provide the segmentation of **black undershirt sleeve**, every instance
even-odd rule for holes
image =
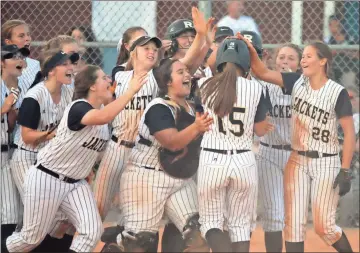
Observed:
[[[149,129],[151,135],[152,135],[159,131],[166,129],[172,128],[176,128],[175,120],[171,111],[167,106],[160,104],[156,104],[151,107],[147,112],[145,116],[145,123]]]
[[[71,106],[68,116],[68,120],[67,124],[69,129],[73,131],[78,131],[84,128],[86,126],[80,123],[85,114],[91,110],[94,109],[90,104],[84,101],[80,101]]]

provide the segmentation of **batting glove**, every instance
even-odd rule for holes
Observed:
[[[350,170],[348,169],[344,169],[342,168],[339,172],[335,179],[333,186],[333,190],[334,189],[338,186],[339,186],[339,195],[342,196],[343,196],[350,191],[351,187],[351,182],[352,174]]]

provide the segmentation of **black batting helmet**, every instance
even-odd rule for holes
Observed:
[[[192,20],[186,19],[179,19],[170,24],[167,29],[165,36],[165,39],[171,40],[172,42],[171,47],[167,53],[168,57],[173,55],[178,51],[179,47],[179,45],[176,39],[180,34],[186,32],[191,31],[195,33],[196,33]]]
[[[260,36],[260,35],[255,32],[251,31],[242,31],[241,33],[244,37],[250,41],[256,50],[258,54],[259,58],[262,58],[263,48],[262,44],[262,40]]]
[[[181,33],[189,31],[194,31],[192,32],[196,33],[196,31],[193,24],[193,21],[188,19],[179,19],[170,24],[167,29],[165,36],[165,39],[167,39],[171,40],[179,36]]]
[[[223,42],[218,49],[216,59],[216,67],[218,71],[220,71],[222,67],[223,63],[225,63],[230,62],[235,64],[242,69],[245,73],[245,75],[249,72],[250,68],[250,54],[246,44],[244,41],[236,39],[237,38],[228,38],[223,41]]]

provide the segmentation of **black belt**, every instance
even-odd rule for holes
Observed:
[[[261,145],[272,148],[282,150],[292,151],[291,145],[271,145],[261,142],[260,143]]]
[[[59,179],[64,182],[73,184],[74,183],[81,181],[77,179],[73,179],[65,176],[62,176],[50,170],[49,170],[41,165],[42,164],[40,164],[36,167],[40,170],[54,177]]]
[[[144,166],[140,166],[143,168],[151,170],[156,170],[156,168],[152,167]],[[159,171],[162,171],[162,169],[159,169]]]
[[[208,151],[222,154],[229,154],[233,155],[234,154],[238,154],[250,151],[251,150],[220,150],[207,148],[203,148],[204,151]]]
[[[311,158],[317,158],[326,157],[330,157],[338,155],[338,153],[332,154],[324,153],[320,153],[317,151],[295,151],[300,155],[305,156]]]
[[[8,145],[1,145],[1,152],[7,152],[9,149]]]
[[[121,140],[120,143],[120,145],[124,146],[128,148],[133,148],[135,145],[135,143],[133,142]],[[117,143],[118,141],[118,137],[117,137],[113,135],[112,134],[111,140]]]

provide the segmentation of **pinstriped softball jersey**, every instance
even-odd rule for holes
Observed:
[[[339,145],[337,133],[337,120],[335,111],[335,107],[339,94],[344,88],[344,87],[330,79],[327,82],[320,90],[312,90],[307,79],[303,75],[295,82],[292,93],[292,148],[295,150],[315,150],[319,152],[335,154],[339,152]]]
[[[152,72],[152,70],[148,72],[148,81],[133,97],[126,107],[115,118],[112,122],[112,135],[119,139],[115,143],[112,139],[106,149],[98,170],[95,182],[94,192],[100,214],[104,220],[112,204],[115,193],[119,188],[120,177],[127,161],[131,150],[131,146],[120,145],[121,141],[124,140],[133,143],[138,133],[138,124],[147,104],[158,94],[158,87]],[[116,97],[121,96],[128,88],[134,72],[132,71],[120,71],[115,74],[115,78],[117,85],[115,92]]]
[[[83,179],[87,177],[96,161],[99,152],[101,152],[105,149],[106,144],[110,137],[108,126],[107,124],[99,126],[87,126],[81,130],[75,131],[70,130],[67,126],[69,110],[77,102],[86,100],[81,99],[73,102],[68,106],[64,112],[64,117],[62,118],[54,138],[50,140],[46,148],[40,150],[37,157],[37,164],[41,163],[44,167],[53,169],[52,171],[65,176],[76,179]]]
[[[158,162],[158,155],[160,144],[150,132],[150,127],[147,126],[146,120],[146,116],[150,109],[157,105],[163,105],[170,109],[171,115],[175,118],[174,109],[170,106],[161,98],[155,98],[147,107],[143,115],[139,124],[139,135],[136,140],[136,145],[132,150],[129,158],[129,162],[126,167],[121,178],[120,187],[120,205],[125,223],[125,229],[133,232],[146,231],[150,231],[156,233],[159,229],[160,223],[164,216],[170,219],[180,231],[182,231],[188,219],[198,212],[197,202],[196,187],[195,182],[191,179],[180,179],[172,177],[160,170],[161,166]],[[140,143],[140,135],[152,143],[150,147]],[[194,115],[194,111],[190,110],[190,114]]]
[[[1,158],[0,156],[1,164],[1,182],[0,186],[1,194],[1,205],[0,209],[1,213],[1,224],[17,224],[20,220],[19,212],[20,206],[20,197],[12,176],[9,164],[9,151],[1,151]],[[0,128],[1,134],[1,146],[8,146],[8,122],[7,113],[1,115],[1,124]],[[6,97],[9,93],[9,92],[3,81],[1,84],[1,105],[2,107]]]
[[[290,150],[268,147],[260,144],[257,156],[257,162],[259,178],[259,207],[254,206],[254,229],[256,225],[257,209],[261,218],[262,226],[265,232],[282,231],[284,226],[284,202],[283,175],[286,164],[290,155]],[[260,82],[263,86],[264,93],[268,95],[272,106],[269,112],[271,119],[271,123],[275,124],[275,129],[260,138],[260,142],[269,145],[291,145],[291,138],[290,134],[291,126],[291,95],[284,94],[284,90],[276,85],[265,82],[252,77],[252,80]]]
[[[240,77],[237,80],[237,88],[238,92],[237,96],[237,100],[231,113],[222,119],[215,115],[215,113],[204,104],[204,111],[209,113],[209,115],[215,120],[209,131],[205,133],[202,142],[201,147],[223,150],[252,149],[253,137],[253,120],[255,116],[257,107],[253,105],[258,105],[259,103],[262,92],[262,87],[259,83]],[[206,79],[206,78],[199,79],[199,86],[200,88]]]
[[[19,78],[24,85],[23,87],[22,87],[25,93],[26,93],[29,88],[33,82],[38,71],[40,71],[40,62],[37,60],[27,57],[26,60],[27,67],[24,70],[23,68],[22,74]]]
[[[333,189],[333,183],[341,167],[341,162],[338,154],[339,148],[337,132],[337,119],[353,115],[349,97],[344,87],[329,79],[321,88],[314,90],[310,85],[308,78],[291,73],[282,73],[286,93],[292,95],[292,146],[294,150],[291,154],[284,173],[285,209],[285,226],[284,233],[286,241],[295,242],[305,241],[306,228],[305,224],[307,220],[309,199],[311,200],[313,219],[315,231],[326,244],[332,245],[341,237],[342,231],[335,221],[337,207],[339,199],[339,187]],[[296,151],[317,151],[319,156],[300,154]]]
[[[153,71],[152,70],[148,72],[148,81],[136,94],[125,108],[124,110],[119,113],[117,117],[113,120],[112,124],[113,130],[113,134],[121,140],[134,141],[137,135],[138,130],[138,126],[141,117],[147,105],[151,100],[157,96],[158,91],[158,87],[155,79],[153,75]],[[122,94],[129,88],[129,84],[131,79],[133,75],[133,71],[117,72],[115,78],[117,85],[115,92],[117,98]]]
[[[24,200],[24,226],[20,232],[15,233],[7,239],[7,246],[10,252],[16,251],[27,252],[36,247],[50,230],[56,216],[59,212],[64,213],[75,227],[78,233],[72,242],[70,249],[76,252],[92,252],[96,245],[103,231],[102,224],[90,186],[84,179],[88,176],[97,158],[99,153],[103,151],[109,138],[108,124],[102,125],[81,126],[81,119],[87,112],[93,108],[85,99],[80,99],[71,103],[66,109],[59,125],[56,137],[50,140],[46,147],[39,151],[36,164],[30,168],[26,176]],[[86,107],[86,112],[80,116],[73,111],[73,117],[78,127],[73,127],[69,115],[71,110],[77,102],[82,108]],[[80,180],[76,182],[63,181],[64,176]],[[58,174],[59,178],[54,176],[50,172]]]
[[[133,148],[129,157],[129,163],[136,165],[140,167],[145,166],[152,167],[158,169],[162,169],[158,159],[158,149],[162,146],[156,139],[152,134],[151,136],[149,129],[145,123],[145,116],[143,116],[139,124],[139,134],[136,139],[136,143],[134,148]],[[170,106],[161,98],[156,98],[150,102],[144,113],[145,114],[153,105],[160,104],[164,105],[170,109],[175,119],[175,113],[174,108]],[[143,144],[139,144],[140,136],[152,142],[152,145],[149,147]],[[191,111],[190,114],[194,115],[194,111]]]
[[[58,125],[63,115],[65,108],[71,103],[74,90],[70,86],[62,85],[61,92],[61,100],[57,105],[53,101],[50,93],[44,84],[44,82],[41,82],[28,91],[24,98],[30,98],[35,99],[38,103],[40,108],[40,112],[41,116],[38,124],[37,131],[46,131],[52,127]],[[20,134],[18,146],[30,151],[36,152],[43,147],[49,142],[47,141],[41,143],[36,147],[31,146],[24,143]]]

